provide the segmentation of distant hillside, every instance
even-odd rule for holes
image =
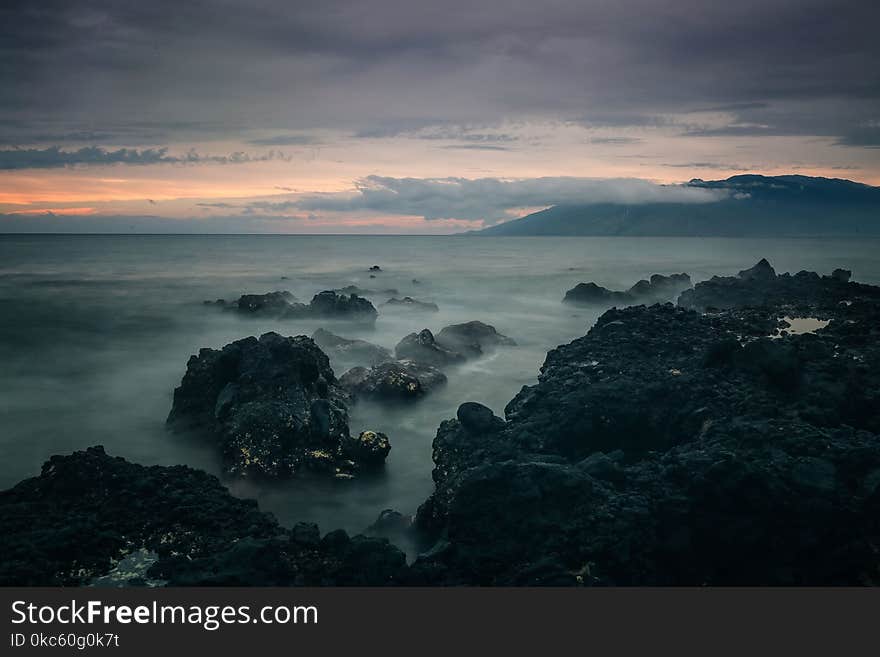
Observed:
[[[691,180],[686,186],[728,190],[728,196],[723,200],[707,203],[675,203],[560,205],[472,233],[476,235],[505,236],[840,236],[880,236],[880,188],[845,180],[791,175],[771,177],[758,175],[740,175],[718,181]]]

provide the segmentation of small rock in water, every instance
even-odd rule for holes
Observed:
[[[349,444],[344,447],[344,451],[351,456],[353,461],[368,465],[375,465],[383,463],[391,449],[391,444],[386,434],[369,430],[361,432],[357,438],[351,440]]]
[[[408,296],[401,298],[390,298],[384,305],[386,306],[397,307],[430,312],[438,312],[439,308],[436,303],[420,301]]]

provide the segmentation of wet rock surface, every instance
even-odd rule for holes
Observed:
[[[236,341],[219,350],[203,349],[189,360],[181,385],[174,392],[173,405],[166,424],[174,430],[195,432],[216,443],[221,452],[226,473],[236,476],[285,477],[306,471],[333,472],[352,469],[342,451],[349,436],[346,394],[339,386],[326,356],[309,337],[284,337],[276,333],[267,333],[258,338],[251,337]]]
[[[322,328],[315,331],[312,338],[319,347],[330,357],[334,364],[338,364],[343,367],[337,367],[336,371],[349,368],[358,365],[375,365],[392,360],[393,356],[389,350],[385,348],[360,339],[346,339]]]
[[[458,352],[468,358],[475,358],[490,352],[500,346],[516,346],[516,342],[507,336],[497,332],[495,327],[479,321],[471,321],[464,323],[451,325],[444,328],[437,334],[436,341],[446,348]]]
[[[636,283],[627,291],[613,291],[598,285],[594,282],[582,283],[567,291],[563,299],[564,303],[579,305],[626,305],[649,304],[674,300],[681,292],[691,287],[691,279],[687,273],[667,275],[654,274],[647,280],[641,280]]]
[[[370,301],[352,292],[344,294],[331,290],[327,290],[316,294],[308,305],[301,303],[288,291],[277,291],[264,294],[242,294],[237,301],[231,302],[221,299],[214,301],[205,301],[205,305],[214,305],[227,310],[254,317],[269,317],[281,319],[322,318],[333,319],[344,319],[362,322],[374,322],[378,313]]]
[[[259,511],[254,501],[235,498],[211,475],[184,466],[144,467],[107,455],[99,446],[65,456],[54,456],[44,464],[41,474],[0,493],[0,585],[53,586],[81,586],[113,571],[123,559],[142,550],[153,557],[144,577],[118,583],[133,585],[256,585],[260,586],[329,585],[388,585],[400,582],[407,572],[404,554],[383,539],[332,532],[322,537],[316,524],[300,523],[289,529],[279,526],[271,515]]]
[[[316,294],[311,301],[308,308],[309,316],[328,318],[345,319],[368,322],[374,322],[378,313],[370,301],[354,294],[344,295],[328,290]]]
[[[408,360],[384,362],[371,368],[359,367],[353,368],[340,377],[340,385],[355,399],[366,399],[391,402],[415,401],[437,387],[446,383],[447,377],[439,370],[429,365]]]
[[[479,321],[471,321],[465,323],[447,326],[440,331],[436,336],[427,328],[418,333],[413,333],[405,337],[394,349],[398,358],[404,358],[442,368],[449,365],[458,364],[470,359],[479,357],[499,346],[516,346],[516,341],[498,332],[494,327]]]
[[[236,311],[244,315],[259,317],[283,317],[289,312],[298,312],[305,308],[290,291],[275,291],[264,294],[242,294],[237,301],[227,301],[221,298],[214,301],[205,301],[205,305],[214,305],[227,310]]]
[[[876,547],[880,532],[880,289],[813,275],[778,277],[762,265],[736,280],[738,299],[785,299],[788,305],[832,320],[814,333],[767,338],[778,325],[781,313],[778,305],[734,305],[730,310],[703,315],[671,304],[608,310],[586,336],[549,352],[536,385],[525,387],[505,408],[506,422],[478,404],[463,404],[456,419],[442,422],[434,442],[435,492],[417,512],[417,527],[436,543],[412,565],[412,576],[436,583],[523,584],[792,584],[880,584]]]
[[[395,354],[398,359],[407,359],[439,368],[454,364],[461,363],[466,360],[464,355],[437,342],[433,334],[429,329],[425,328],[418,333],[412,333],[403,338],[395,347]]]

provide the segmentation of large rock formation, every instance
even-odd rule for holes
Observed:
[[[691,287],[691,279],[687,273],[666,275],[654,274],[647,280],[640,280],[625,292],[609,290],[592,282],[579,284],[570,290],[566,292],[563,302],[571,304],[608,306],[613,305],[626,305],[649,304],[659,302],[672,301],[683,291]]]
[[[721,277],[715,276],[682,293],[678,302],[679,306],[703,311],[714,309],[726,309],[747,306],[773,306],[785,311],[809,312],[811,308],[815,310],[847,301],[850,295],[859,295],[874,299],[876,294],[870,286],[849,282],[851,271],[836,269],[830,276],[820,276],[813,272],[801,271],[793,275],[786,273],[778,275],[765,258],[754,266],[740,272],[735,276]]]
[[[43,467],[40,476],[25,480],[0,495],[0,586],[72,586],[88,584],[97,578],[120,585],[226,585],[230,586],[355,585],[385,585],[398,583],[407,573],[404,554],[383,539],[349,535],[339,530],[322,537],[316,524],[299,523],[291,529],[280,527],[271,515],[259,511],[255,502],[232,497],[215,477],[187,467],[144,467],[107,455],[100,446],[66,456],[53,456]],[[140,553],[139,569],[124,565],[128,559]]]
[[[174,401],[167,422],[172,429],[195,431],[216,442],[221,451],[226,473],[239,476],[286,477],[306,470],[349,475],[355,466],[353,451],[356,447],[349,433],[345,393],[338,385],[326,355],[307,336],[283,337],[275,333],[266,333],[259,338],[249,337],[234,342],[219,350],[206,348],[190,358],[181,385],[174,392]]]
[[[435,492],[418,512],[417,526],[437,543],[412,566],[412,576],[425,582],[499,584],[880,584],[876,553],[880,528],[880,289],[811,275],[780,283],[764,267],[738,278],[739,299],[781,298],[765,289],[782,284],[791,306],[760,305],[704,315],[667,304],[607,311],[587,335],[549,353],[536,386],[525,387],[505,409],[506,422],[479,405],[466,405],[440,427],[434,442]],[[795,309],[832,320],[823,329],[798,335],[779,333],[780,317]]]

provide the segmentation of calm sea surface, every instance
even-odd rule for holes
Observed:
[[[273,330],[286,335],[311,334],[319,325],[346,337],[360,337],[391,348],[408,332],[476,319],[488,322],[520,344],[448,372],[450,384],[412,407],[389,409],[364,403],[351,410],[351,432],[370,428],[388,433],[393,446],[383,474],[346,482],[295,481],[272,485],[226,481],[234,495],[253,497],[286,524],[300,520],[317,521],[323,529],[362,530],[386,507],[411,514],[431,491],[431,442],[440,421],[453,416],[460,402],[472,400],[488,404],[498,415],[522,386],[533,383],[547,350],[584,334],[598,314],[561,305],[563,293],[579,282],[593,281],[613,289],[624,289],[653,273],[688,272],[696,282],[716,274],[732,274],[766,256],[779,272],[808,269],[826,273],[839,266],[853,270],[855,280],[880,285],[880,240],[812,239],[649,238],[538,238],[302,236],[0,236],[0,489],[36,474],[48,456],[102,443],[108,452],[144,464],[185,464],[219,473],[213,450],[166,433],[164,421],[189,356],[202,347],[220,347],[235,339]],[[354,330],[340,322],[249,320],[202,305],[201,300],[286,289],[307,302],[316,291],[352,285],[380,290],[389,289],[440,305],[440,313],[388,312],[380,306],[388,294],[370,298],[381,312],[374,330]],[[367,268],[375,263],[384,270],[371,280]]]

